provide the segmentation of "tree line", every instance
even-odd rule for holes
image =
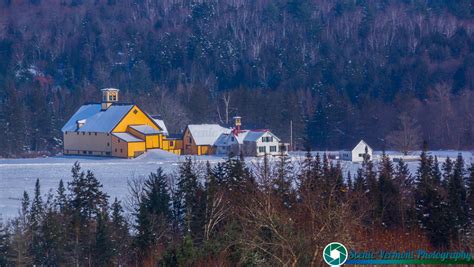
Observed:
[[[418,149],[419,140],[428,140],[433,148],[472,149],[474,134],[473,77],[472,1],[372,0],[240,0],[214,1],[169,0],[159,1],[111,0],[89,1],[67,0],[1,0],[0,5],[0,131],[0,155],[4,157],[54,153],[61,149],[61,126],[85,102],[100,101],[99,88],[116,87],[122,90],[122,100],[139,104],[149,113],[162,115],[171,131],[177,133],[188,123],[211,122],[229,124],[232,116],[239,115],[244,118],[244,126],[251,128],[269,128],[286,141],[290,135],[289,125],[292,120],[297,148],[308,146],[322,150],[344,148],[363,138],[375,148]]]
[[[72,169],[72,180],[65,185],[61,180],[56,191],[43,195],[37,180],[32,198],[25,191],[19,216],[0,225],[0,266],[26,265],[47,266],[69,265],[82,266],[144,266],[265,265],[318,266],[322,264],[322,250],[326,244],[335,240],[357,250],[406,250],[410,249],[445,250],[471,250],[473,245],[474,207],[474,166],[467,167],[461,155],[442,163],[424,150],[420,156],[417,172],[412,175],[404,161],[393,163],[385,153],[379,162],[375,163],[367,157],[355,174],[344,174],[339,162],[333,162],[324,155],[306,155],[305,159],[297,164],[284,156],[274,160],[267,158],[252,166],[240,158],[230,158],[213,166],[192,161],[189,157],[181,163],[176,173],[166,173],[160,168],[145,178],[131,180],[129,198],[123,203],[117,200],[110,201],[109,196],[102,191],[102,185],[92,172],[82,170],[77,162]]]

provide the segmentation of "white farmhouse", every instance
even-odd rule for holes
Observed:
[[[240,155],[241,153],[245,156],[254,156],[275,155],[287,154],[288,149],[288,145],[284,143],[269,130],[266,129],[262,130],[240,130],[240,117],[236,117],[236,127],[229,133],[224,133],[219,136],[214,145],[216,154],[223,155]]]
[[[367,149],[367,154],[370,160],[371,158],[372,160],[373,150],[364,140],[362,140],[351,150],[344,150],[339,152],[339,158],[342,160],[356,162],[360,162],[364,160],[364,155]]]

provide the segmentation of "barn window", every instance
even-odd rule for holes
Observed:
[[[170,146],[174,146],[174,142],[172,141],[170,141],[169,144]]]
[[[135,109],[133,112],[135,115],[139,112]]]
[[[193,138],[189,137],[189,143],[192,143],[192,139]]]
[[[120,149],[120,152],[123,153],[123,149]]]

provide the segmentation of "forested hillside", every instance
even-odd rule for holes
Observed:
[[[432,148],[472,149],[474,145],[474,30],[472,1],[466,0],[402,0],[226,0],[222,1],[152,0],[0,0],[0,148],[0,156],[16,156],[33,152],[55,151],[60,147],[61,137],[60,129],[64,122],[83,102],[99,101],[99,88],[114,87],[122,90],[122,101],[138,103],[149,113],[162,115],[172,132],[179,132],[186,123],[216,122],[226,124],[231,117],[238,114],[243,117],[244,127],[270,128],[287,142],[289,138],[289,123],[293,121],[295,141],[299,148],[309,145],[316,149],[331,149],[347,147],[362,137],[376,148],[414,149],[425,139]]]

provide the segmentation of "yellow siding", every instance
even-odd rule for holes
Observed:
[[[138,156],[146,151],[146,147],[145,142],[132,142],[128,143],[128,157],[131,158]]]
[[[198,150],[198,146],[195,144],[194,140],[191,135],[189,129],[186,129],[186,130],[183,136],[183,154],[198,155],[200,155]]]
[[[113,132],[127,132],[127,129],[129,125],[148,125],[152,127],[157,130],[161,130],[148,116],[135,105],[134,105],[132,109],[129,112],[122,120],[112,131]]]

